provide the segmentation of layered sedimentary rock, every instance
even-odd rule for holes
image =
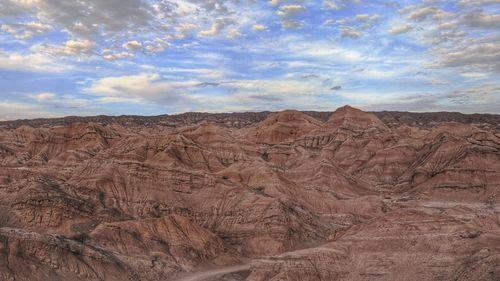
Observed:
[[[250,281],[305,280],[500,280],[500,140],[496,115],[420,115],[386,112],[374,114],[346,106],[328,114],[288,110],[276,113],[222,114],[187,114],[176,116],[111,118],[67,119],[3,122],[0,135],[0,280],[185,280],[200,270],[203,280],[246,280]]]

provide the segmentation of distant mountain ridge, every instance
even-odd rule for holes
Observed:
[[[0,121],[0,127],[12,129],[25,125],[33,127],[46,127],[64,125],[80,122],[93,122],[105,125],[113,123],[124,125],[140,125],[144,126],[153,125],[179,126],[200,123],[198,122],[207,121],[225,125],[229,127],[241,128],[253,125],[264,120],[274,112],[268,111],[260,112],[211,113],[197,112],[189,112],[171,115],[144,116],[136,115],[128,115],[112,116],[104,115],[80,117],[81,116],[71,116],[56,118],[43,118]],[[500,132],[500,114],[485,114],[481,113],[467,114],[456,112],[427,112],[421,113],[397,111],[378,111],[373,113],[389,127],[397,127],[404,124],[412,126],[427,127],[434,126],[438,123],[443,122],[458,122],[468,124],[476,124],[482,127],[488,126],[488,129],[494,129]],[[320,121],[325,122],[329,119],[333,111],[300,111]]]

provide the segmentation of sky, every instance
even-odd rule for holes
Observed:
[[[148,115],[171,114],[191,111],[230,112],[292,109],[329,111],[346,104],[367,110],[436,111],[457,111],[467,113],[500,113],[500,0],[412,1],[332,0],[28,0],[0,0],[0,120],[77,115]]]

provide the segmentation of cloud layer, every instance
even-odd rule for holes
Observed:
[[[299,109],[328,110],[347,103],[368,109],[441,110],[500,113],[499,103],[500,48],[500,2],[495,0],[426,1],[306,0],[278,0],[266,1],[244,0],[89,0],[74,1],[54,0],[2,0],[0,5],[0,84],[3,90],[0,94],[0,104],[5,113],[0,118],[87,114],[158,114],[196,110],[219,111]],[[10,103],[16,110],[8,109]]]

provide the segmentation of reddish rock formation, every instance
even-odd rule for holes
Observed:
[[[0,280],[237,280],[258,281],[297,280],[500,280],[500,145],[498,116],[449,114],[368,113],[346,106],[330,114],[288,110],[276,113],[207,114],[193,113],[174,116],[142,117],[97,117],[14,121],[0,123]]]
[[[271,114],[268,118],[258,124],[257,126],[249,128],[244,136],[246,140],[257,143],[266,144],[277,144],[285,141],[289,141],[297,139],[301,137],[305,134],[313,130],[321,127],[321,122],[301,112],[292,110],[287,110],[280,112]]]

